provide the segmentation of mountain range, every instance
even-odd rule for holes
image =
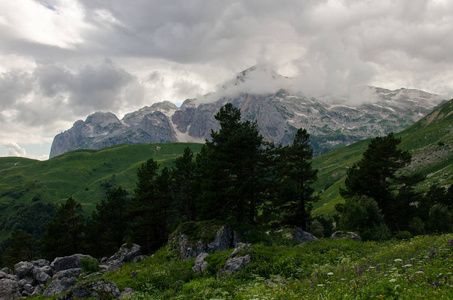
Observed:
[[[266,67],[253,67],[240,73],[233,79],[221,86],[218,91],[195,99],[188,99],[179,107],[169,101],[163,101],[127,114],[120,120],[115,114],[108,112],[96,112],[88,116],[85,121],[79,120],[70,129],[55,136],[51,149],[50,158],[75,149],[99,149],[119,144],[130,144],[176,142],[203,142],[210,137],[211,130],[219,130],[219,125],[214,116],[224,104],[229,102],[241,109],[243,119],[257,122],[259,129],[265,140],[286,145],[292,141],[295,131],[299,128],[305,128],[311,134],[311,143],[316,156],[329,151],[364,139],[402,130],[420,119],[445,100],[442,96],[412,89],[389,90],[376,87],[361,87],[345,96],[322,95],[309,97],[295,90],[292,78],[283,77]],[[272,88],[256,89],[257,82]]]
[[[51,205],[63,203],[68,197],[72,197],[81,203],[86,214],[90,213],[105,196],[106,191],[113,187],[121,186],[132,195],[137,179],[137,168],[151,157],[163,166],[171,167],[176,157],[181,155],[187,145],[196,153],[200,151],[202,144],[196,143],[162,143],[157,144],[118,145],[98,150],[81,149],[62,154],[46,161],[40,161],[17,157],[8,157],[0,158],[0,251],[11,232],[17,229],[23,229],[39,237],[47,221],[53,214]],[[405,172],[421,172],[427,178],[417,187],[423,192],[433,185],[450,186],[453,182],[453,100],[450,100],[395,136],[402,138],[401,148],[410,151],[413,157],[411,164]],[[369,140],[363,140],[318,156],[313,159],[313,167],[318,169],[318,178],[314,184],[315,191],[320,194],[320,201],[314,204],[313,215],[331,215],[334,211],[334,206],[342,200],[339,194],[339,188],[343,186],[347,168],[359,160],[368,146]]]

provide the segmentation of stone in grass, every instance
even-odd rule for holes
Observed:
[[[361,242],[362,241],[361,237],[357,234],[353,232],[349,232],[345,233],[342,231],[337,231],[333,233],[331,237],[331,240],[342,239],[350,239],[352,240]]]
[[[251,257],[248,253],[247,255],[243,256],[229,258],[226,262],[224,267],[221,271],[221,273],[235,273],[247,266],[251,263]]]
[[[120,297],[121,294],[118,288],[114,282],[102,280],[97,281],[83,282],[79,284],[73,288],[72,293],[71,299],[77,299],[81,298],[86,297],[97,299],[102,298],[107,298],[106,295],[111,295],[111,297],[116,298]]]
[[[195,261],[195,263],[192,269],[193,272],[203,274],[205,271],[208,265],[207,261],[205,260],[208,255],[207,253],[200,253],[197,257]]]
[[[303,243],[310,241],[313,241],[318,239],[315,236],[308,232],[302,230],[301,228],[297,227],[293,230],[292,237],[295,241]]]
[[[76,254],[73,255],[64,257],[58,257],[51,263],[51,267],[57,272],[69,269],[77,268],[81,268],[80,260],[85,259],[89,259],[94,260],[94,258],[88,255]]]
[[[65,277],[60,280],[56,280],[52,281],[48,287],[44,290],[43,297],[50,297],[62,294],[68,290],[77,283],[77,279],[73,278],[67,278]]]

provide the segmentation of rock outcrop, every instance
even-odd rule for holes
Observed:
[[[117,252],[109,258],[104,260],[100,268],[104,270],[110,270],[108,271],[115,270],[121,268],[123,263],[134,261],[137,261],[146,257],[141,255],[141,248],[138,244],[133,244],[129,249],[124,243]]]
[[[228,226],[207,226],[205,233],[206,237],[215,232],[215,237],[213,240],[209,241],[203,238],[192,240],[189,235],[177,230],[172,234],[170,244],[183,260],[196,257],[202,253],[210,253],[236,247],[240,242],[239,235]]]
[[[54,140],[51,147],[50,158],[72,150],[81,149],[99,149],[124,143],[129,144],[135,144],[157,142],[177,142],[178,140],[169,118],[165,114],[173,111],[178,108],[169,101],[156,104],[150,107],[146,107],[136,112],[126,115],[121,121],[112,113],[97,112],[87,117],[85,121],[80,120],[75,123],[72,128],[55,136]]]
[[[101,273],[87,274],[83,272],[81,261],[85,259],[94,260],[90,255],[74,254],[74,255],[56,258],[51,262],[43,259],[29,262],[24,261],[16,264],[13,271],[8,268],[4,268],[0,270],[0,299],[16,299],[24,297],[36,296],[51,297],[64,294],[60,299],[78,299],[82,297],[89,297],[102,300],[105,295],[109,295],[114,298],[118,298],[120,295],[118,288],[114,283],[102,280],[96,280],[90,281],[90,279],[102,275]],[[129,262],[141,257],[141,253],[140,246],[134,244],[129,248],[124,245],[111,257],[105,260],[106,268],[108,270],[111,264],[120,266],[125,262]],[[78,283],[78,278],[83,274],[82,283]]]
[[[240,255],[239,255],[242,250],[248,249],[248,251],[253,251],[250,244],[243,244],[241,243],[238,247],[233,250],[226,262],[224,267],[220,271],[221,274],[230,274],[238,272],[240,270],[245,267],[249,265],[252,261],[250,254]]]

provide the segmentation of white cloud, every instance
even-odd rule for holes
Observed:
[[[70,127],[73,122],[97,110],[111,111],[120,115],[157,101],[168,100],[178,102],[211,92],[241,71],[254,65],[269,65],[275,69],[296,76],[294,87],[305,94],[314,96],[327,93],[348,93],[358,85],[375,85],[387,88],[416,88],[453,96],[453,58],[451,33],[453,29],[453,1],[427,0],[305,0],[234,0],[230,1],[218,0],[173,1],[145,0],[118,1],[102,0],[19,0],[0,2],[0,122],[2,128],[0,138],[20,144],[47,140],[55,134]],[[277,89],[279,82],[254,74],[248,90],[262,92]]]
[[[25,157],[27,152],[16,143],[12,142],[2,142],[1,146],[2,145],[8,149],[8,156],[14,156]]]

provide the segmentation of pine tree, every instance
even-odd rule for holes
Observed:
[[[172,170],[171,174],[172,180],[173,192],[176,198],[177,214],[179,218],[184,221],[196,221],[198,207],[196,199],[198,193],[197,188],[198,184],[196,176],[196,163],[194,160],[194,155],[190,148],[186,147],[184,150],[184,154],[180,157],[176,158],[175,162],[175,166]]]
[[[87,232],[85,242],[88,253],[96,257],[108,256],[114,253],[124,242],[126,237],[128,225],[128,218],[126,212],[128,208],[129,202],[127,198],[127,193],[121,186],[108,192],[106,199],[102,199],[100,203],[96,205],[96,210],[93,211],[91,219],[87,226]]]
[[[345,181],[345,188],[340,190],[340,194],[345,198],[350,198],[356,196],[366,196],[374,199],[377,203],[389,227],[394,228],[398,225],[393,223],[399,219],[396,214],[403,209],[398,201],[397,195],[399,190],[402,186],[406,186],[406,192],[410,181],[402,182],[408,178],[399,176],[397,172],[411,161],[411,156],[409,152],[396,148],[402,139],[395,138],[393,132],[384,137],[376,137],[370,143],[361,160],[350,168],[347,173],[347,177]],[[405,198],[406,207],[410,204],[410,199]],[[399,207],[397,212],[394,207]]]
[[[23,261],[31,261],[35,258],[36,254],[36,241],[31,235],[26,232],[22,230],[17,230],[11,233],[10,244],[8,248],[4,252],[2,256],[2,263],[3,265],[11,267],[18,262]]]
[[[82,244],[85,225],[85,219],[82,215],[82,206],[71,197],[59,206],[56,216],[48,223],[46,230],[41,240],[41,251],[45,258],[52,259],[58,256],[66,256],[82,252]]]
[[[298,129],[293,142],[290,146],[280,148],[279,150],[281,157],[281,165],[279,175],[282,192],[281,194],[283,205],[281,208],[282,212],[286,214],[286,222],[293,225],[300,226],[303,230],[307,230],[312,203],[316,201],[317,197],[313,195],[314,190],[311,186],[317,178],[317,169],[313,169],[311,161],[313,155],[313,151],[309,144],[309,135],[305,129]]]
[[[207,142],[199,157],[198,162],[202,163],[199,167],[204,175],[203,194],[203,205],[207,204],[211,208],[211,212],[215,211],[216,218],[233,218],[238,221],[250,223],[254,222],[259,200],[259,183],[261,174],[257,171],[262,152],[260,148],[262,144],[262,137],[259,133],[257,123],[248,121],[241,122],[241,111],[228,102],[215,116],[221,127],[218,132],[212,131],[211,136],[212,140]]]
[[[169,186],[162,186],[162,182],[168,182],[164,184],[169,184],[169,180],[162,178],[158,179],[158,173],[159,165],[153,159],[149,159],[137,171],[138,180],[135,191],[135,196],[131,203],[129,213],[131,220],[132,240],[143,248],[145,252],[157,249],[167,240],[167,213],[169,204],[168,199],[162,197],[163,191]],[[165,177],[169,178],[167,169]]]

